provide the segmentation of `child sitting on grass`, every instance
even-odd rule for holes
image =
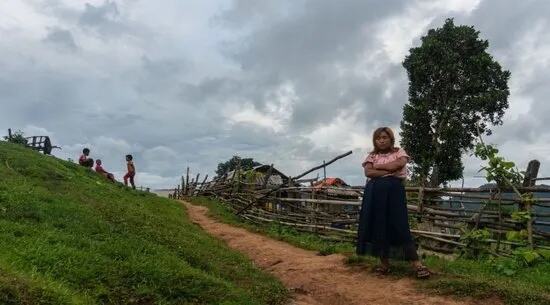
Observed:
[[[102,161],[99,159],[97,159],[96,162],[95,171],[100,174],[102,175],[109,180],[114,183],[115,182],[114,175],[111,173],[110,173],[103,169],[102,165]]]
[[[91,169],[93,166],[94,162],[92,158],[89,158],[90,151],[88,148],[84,148],[83,151],[82,155],[79,158],[79,163],[80,165]]]

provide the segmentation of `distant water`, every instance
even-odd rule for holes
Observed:
[[[549,225],[545,225],[541,224],[533,226],[537,229],[546,232],[550,232],[550,222],[550,217],[537,217],[536,222],[544,222],[549,224]],[[533,206],[536,213],[550,213],[550,207]],[[464,203],[464,206],[466,209],[479,210],[481,204]],[[550,198],[550,193],[538,192],[540,193],[533,193],[535,198]],[[516,195],[512,193],[503,193],[503,198],[510,198]],[[442,202],[441,205],[445,207],[449,207],[449,203]],[[450,200],[453,200],[453,198],[457,198],[454,200],[459,200],[459,197],[450,197]],[[456,204],[453,206],[456,207]]]
[[[153,190],[151,191],[161,197],[165,197],[167,198],[170,193],[171,195],[174,191],[173,189],[169,190],[165,189],[161,189],[157,190]]]

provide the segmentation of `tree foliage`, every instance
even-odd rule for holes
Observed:
[[[477,134],[477,125],[482,134],[491,134],[490,125],[500,125],[505,111],[508,107],[509,90],[507,83],[511,72],[502,69],[500,65],[487,51],[488,41],[479,38],[479,33],[471,26],[455,26],[452,19],[447,19],[443,27],[429,30],[426,36],[422,37],[422,45],[411,49],[403,64],[407,72],[409,80],[409,102],[404,106],[401,127],[402,144],[412,157],[414,175],[424,181],[429,180],[432,186],[461,178],[463,170],[462,153],[473,148],[473,142]]]
[[[4,139],[9,142],[17,144],[26,145],[28,142],[26,138],[25,137],[23,132],[19,130],[17,130],[12,134],[11,138],[7,136],[4,136]]]
[[[228,172],[235,170],[239,163],[241,169],[246,171],[252,169],[253,167],[261,165],[261,163],[259,163],[253,160],[253,158],[242,158],[238,156],[233,156],[232,158],[225,162],[219,163],[217,167],[216,174],[219,176],[221,176]]]

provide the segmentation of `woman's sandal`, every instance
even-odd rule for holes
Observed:
[[[420,279],[425,279],[430,277],[432,273],[428,268],[424,266],[421,266],[416,268],[416,277]]]
[[[388,267],[382,266],[378,266],[374,269],[375,273],[376,273],[380,275],[386,275],[390,273],[390,268]]]

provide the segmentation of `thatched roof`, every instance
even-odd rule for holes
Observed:
[[[267,185],[281,185],[284,183],[288,182],[289,177],[284,174],[276,168],[273,168],[270,175]],[[263,174],[257,177],[255,183],[259,185],[263,185],[265,180],[265,176],[269,170],[271,166],[269,165],[260,165],[253,168],[248,171],[252,171]],[[227,173],[227,179],[232,179],[236,172],[235,170]]]

